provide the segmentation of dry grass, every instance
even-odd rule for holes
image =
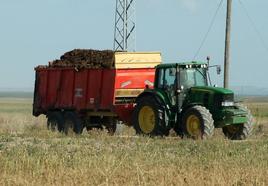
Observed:
[[[205,141],[182,140],[176,137],[160,138],[134,137],[134,130],[125,127],[121,134],[111,137],[104,132],[96,131],[78,136],[69,137],[58,133],[54,133],[46,130],[44,117],[36,118],[31,117],[31,100],[6,100],[0,99],[0,185],[268,185],[268,132],[266,111],[268,108],[268,104],[262,103],[247,103],[256,117],[257,126],[253,137],[246,141],[237,142],[226,140],[219,130],[213,139]]]

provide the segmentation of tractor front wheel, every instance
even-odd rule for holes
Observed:
[[[210,112],[205,107],[199,106],[194,106],[186,110],[186,111],[183,115],[182,121],[183,131],[184,135],[191,138],[196,139],[206,139],[212,137],[214,132],[214,121]]]
[[[167,135],[168,133],[168,129],[166,125],[165,118],[166,116],[165,111],[162,105],[157,102],[153,97],[145,96],[139,100],[133,114],[133,124],[137,134],[140,134],[152,136],[160,136]]]
[[[247,111],[247,122],[242,124],[232,125],[226,126],[222,129],[224,134],[228,139],[235,140],[244,140],[250,136],[252,134],[253,130],[253,117],[249,110],[245,106],[241,105],[238,106],[238,107],[243,110]]]

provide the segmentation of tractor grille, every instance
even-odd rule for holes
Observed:
[[[222,102],[226,101],[230,101],[230,102],[234,101],[234,94],[226,94],[224,95],[215,95],[214,100],[215,106],[216,108],[220,108],[222,103]]]
[[[223,97],[222,101],[234,101],[234,94],[226,94],[228,95],[223,95]]]

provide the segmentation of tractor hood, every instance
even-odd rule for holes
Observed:
[[[205,86],[196,86],[198,87],[193,87],[189,89],[189,96],[190,102],[206,106],[207,108],[208,106],[210,110],[220,109],[223,104],[226,106],[233,106],[234,102],[234,92],[228,89],[215,87]]]
[[[233,94],[235,93],[231,90],[223,88],[216,87],[206,86],[196,86],[198,87],[194,87],[190,88],[191,91],[196,92],[205,92],[213,94],[222,94],[224,95],[229,94]]]

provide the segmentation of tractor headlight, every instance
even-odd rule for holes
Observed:
[[[221,103],[223,104],[222,105],[223,107],[234,106],[234,102],[232,101],[225,101]]]

